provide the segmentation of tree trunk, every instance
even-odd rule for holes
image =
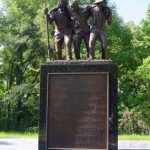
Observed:
[[[10,73],[9,71],[8,78],[7,91],[11,89],[14,78],[13,74],[14,64],[14,62],[13,64],[11,60],[9,63],[10,69]],[[7,123],[6,128],[8,132],[10,130],[10,126],[11,122],[10,123],[11,115],[11,111],[10,107],[11,109],[10,102],[8,101],[7,109],[6,114],[7,112]]]
[[[16,72],[16,85],[21,85],[23,82],[23,72],[22,67],[23,69],[22,65],[23,57],[23,46],[20,46],[17,51],[17,57]],[[21,97],[18,95],[21,93],[17,93],[18,97],[17,95],[16,106],[16,110],[17,114],[16,119],[16,127],[18,128],[20,127],[21,117],[22,119],[22,114],[20,113],[22,109],[22,104]]]

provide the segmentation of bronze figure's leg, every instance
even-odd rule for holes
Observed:
[[[74,37],[74,50],[75,58],[76,60],[80,59],[80,49],[82,37],[82,34],[80,33],[76,33]]]
[[[94,59],[95,55],[95,51],[94,53],[95,49],[94,51],[96,39],[97,37],[97,33],[92,32],[90,33],[89,46],[89,59]]]
[[[72,34],[66,34],[68,35],[64,35],[64,39],[66,48],[66,58],[67,60],[71,60],[72,58],[72,48],[71,50],[72,46]]]
[[[85,44],[87,51],[87,60],[89,57],[89,39],[90,33],[84,33],[83,37],[84,39]]]
[[[62,47],[64,40],[63,36],[58,37],[60,38],[56,37],[55,39],[55,43],[56,55],[57,60],[62,60]]]
[[[102,51],[102,59],[108,59],[107,48],[107,36],[105,31],[101,31],[99,36],[100,36],[101,45]]]

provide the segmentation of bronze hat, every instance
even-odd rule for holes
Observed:
[[[106,0],[95,0],[94,4],[103,2],[104,1]]]
[[[68,4],[68,0],[60,0],[58,1],[66,4]]]
[[[69,6],[70,5],[78,4],[79,3],[75,0],[70,0],[69,2]]]

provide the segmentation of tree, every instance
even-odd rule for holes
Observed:
[[[45,24],[45,19],[43,11],[45,6],[44,1],[36,0],[5,0],[6,7],[4,13],[0,10],[0,85],[0,128],[4,129],[6,126],[6,130],[11,129],[27,130],[38,126],[39,95],[39,70],[40,65],[45,63],[47,55],[46,48],[47,42]],[[108,40],[109,46],[108,46],[110,58],[119,65],[119,114],[120,132],[135,133],[149,133],[148,125],[150,120],[147,116],[149,107],[149,93],[147,89],[149,88],[149,73],[148,69],[149,65],[149,56],[150,43],[149,45],[150,37],[150,28],[149,24],[150,18],[150,5],[148,9],[147,16],[144,18],[139,26],[132,23],[125,24],[121,18],[117,13],[114,5],[110,5],[113,11],[113,21],[111,27],[108,27]],[[83,44],[81,48],[82,50],[81,55],[83,59],[86,58],[86,50]],[[49,1],[48,8],[50,9],[57,4],[57,1]],[[50,35],[50,42],[53,52],[54,50],[54,39],[52,35]],[[100,46],[97,43],[96,48],[96,58],[100,58],[99,52],[98,50]],[[53,25],[49,25],[49,30],[53,31]],[[55,58],[54,52],[51,59]],[[92,0],[89,0],[88,3],[92,3]],[[81,1],[79,2],[82,4],[85,2]]]
[[[39,82],[39,67],[41,63],[45,61],[45,57],[46,53],[43,49],[43,44],[40,40],[41,35],[38,33],[39,29],[34,20],[37,15],[37,11],[40,9],[41,1],[33,1],[35,0],[29,1],[21,0],[21,1],[9,0],[5,1],[6,5],[6,14],[1,16],[2,20],[0,25],[3,32],[1,32],[0,37],[0,45],[2,46],[1,51],[1,63],[2,67],[1,70],[1,74],[3,86],[2,97],[1,96],[2,109],[1,113],[3,113],[7,121],[5,126],[9,129],[11,121],[11,127],[22,128],[22,121],[25,120],[24,124],[29,121],[30,115],[25,114],[26,111],[29,111],[30,107],[25,107],[24,98],[29,102],[28,104],[34,103],[36,105],[33,107],[37,107],[38,103],[38,88],[35,88]],[[39,117],[35,114],[33,115],[36,116],[36,125]],[[26,89],[30,87],[31,92],[27,92],[29,91]],[[33,124],[28,124],[25,128],[30,126]],[[30,110],[30,114],[31,112],[34,110]],[[38,113],[38,110],[35,111]]]
[[[130,92],[126,100],[127,102],[122,104],[122,106],[120,106],[120,112],[121,116],[119,122],[120,120],[120,126],[119,124],[120,132],[122,133],[133,134],[149,134],[150,132],[150,126],[149,128],[150,120],[149,114],[150,102],[150,91],[149,93],[150,87],[150,56],[144,60],[142,65],[136,68],[138,69],[133,73],[132,71],[132,79],[130,76],[130,88]]]

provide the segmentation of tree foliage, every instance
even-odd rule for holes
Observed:
[[[3,116],[1,122],[6,124],[2,126],[8,129],[15,129],[15,128],[23,130],[31,126],[37,126],[38,118],[37,113],[38,115],[38,109],[39,96],[37,88],[39,83],[39,65],[45,62],[45,58],[46,52],[43,48],[43,44],[40,39],[41,35],[39,32],[39,29],[37,25],[34,21],[37,16],[37,12],[40,8],[41,2],[39,1],[30,1],[20,0],[16,1],[12,0],[5,1],[6,6],[6,10],[5,15],[2,16],[2,20],[0,25],[3,32],[1,32],[0,36],[1,54],[0,52],[1,64],[1,80],[2,85],[1,98],[1,112]],[[33,116],[34,120],[29,117],[34,112]],[[23,102],[29,101],[28,106]],[[11,127],[9,126],[11,121]]]
[[[45,63],[47,55],[46,48],[47,38],[45,26],[45,17],[43,11],[45,6],[44,1],[36,0],[5,0],[5,12],[0,11],[0,86],[0,129],[5,130],[29,130],[35,127],[38,127],[39,94],[39,71],[40,65]],[[148,134],[150,131],[149,127],[150,121],[149,115],[150,101],[150,59],[150,37],[150,5],[146,15],[138,26],[131,22],[126,24],[117,13],[114,5],[110,5],[113,11],[113,21],[111,27],[107,27],[109,46],[108,45],[109,53],[109,57],[118,64],[119,68],[119,129],[120,133],[141,133]],[[82,44],[81,52],[82,59],[86,59],[86,50],[84,44]],[[101,51],[99,51],[100,43],[97,43],[96,48],[96,58],[100,58]],[[57,1],[48,1],[48,8],[50,9],[57,4]],[[50,42],[53,53],[54,51],[54,38],[50,34]],[[54,27],[50,25],[48,30],[52,31]],[[80,1],[80,4],[84,4],[86,1]],[[92,2],[92,0],[88,0],[88,4]],[[55,58],[54,53],[52,58],[53,59]]]

